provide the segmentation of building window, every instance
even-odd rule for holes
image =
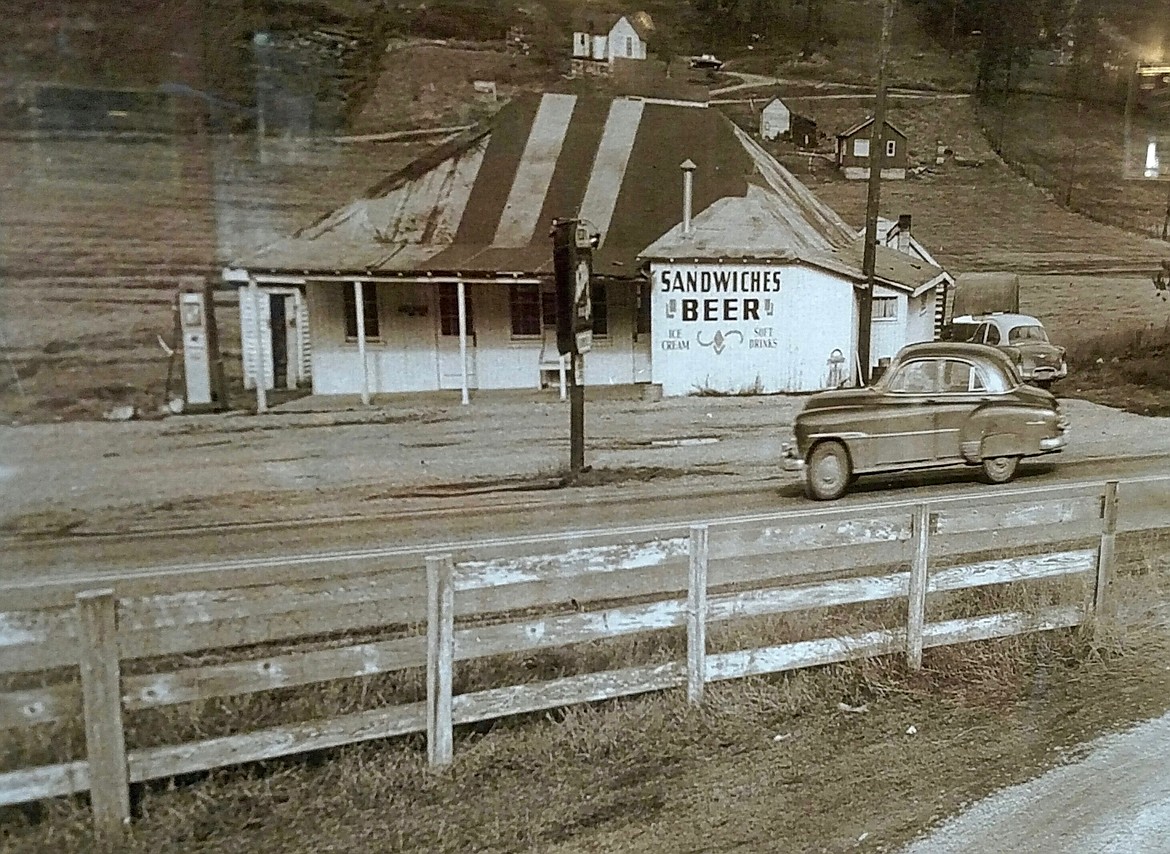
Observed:
[[[445,336],[459,336],[459,313],[458,286],[454,284],[440,284],[439,289],[439,301],[440,335]],[[465,299],[466,307],[466,333],[470,337],[475,335],[471,299]]]
[[[555,330],[557,326],[557,296],[555,283],[547,282],[541,287],[541,306],[542,324],[545,329],[551,329]]]
[[[592,330],[595,337],[606,337],[608,333],[608,311],[607,288],[604,283],[594,282],[591,289],[592,313],[593,317]]]
[[[860,158],[868,158],[870,154],[870,140],[867,138],[856,138],[853,142],[853,156]]]
[[[366,339],[380,339],[380,331],[377,292],[377,286],[369,283],[364,283],[362,289],[364,330]],[[357,340],[358,336],[356,304],[356,300],[352,284],[346,283],[343,287],[345,330],[347,340]]]
[[[632,37],[626,37],[625,42],[625,53],[626,57],[633,57],[633,41]]]
[[[897,144],[896,140],[888,140],[886,143],[886,154],[887,158],[891,158],[895,157],[897,149]]]
[[[509,294],[511,322],[511,333],[513,338],[540,337],[542,329],[541,294],[539,285],[531,284],[511,285]]]
[[[875,320],[896,320],[898,317],[898,312],[897,297],[879,297],[875,296],[872,301],[872,318]]]

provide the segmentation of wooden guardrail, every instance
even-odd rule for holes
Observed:
[[[427,557],[426,567],[365,575],[163,595],[120,596],[112,589],[83,592],[71,606],[0,613],[0,686],[20,674],[41,673],[48,685],[0,692],[0,730],[15,731],[83,719],[87,758],[0,773],[0,805],[89,791],[98,835],[115,837],[129,818],[129,787],[133,783],[415,732],[426,732],[429,760],[437,766],[452,761],[455,726],[498,717],[684,686],[691,701],[700,702],[708,683],[899,652],[919,668],[924,648],[1078,625],[1107,613],[1118,518],[1118,484],[1017,492],[989,503],[985,497],[786,514],[734,524],[709,523],[663,536],[649,530],[620,542],[572,542],[553,549],[543,539],[534,554],[506,557]],[[143,710],[414,669],[426,672],[426,700],[176,745],[127,748],[123,719]],[[686,660],[568,676],[554,680],[454,693],[454,672],[465,661],[683,627],[688,635]],[[906,601],[904,626],[744,650],[709,653],[705,630],[713,623],[884,600]],[[926,618],[929,597],[949,591],[1083,574],[1091,580],[1091,594],[1080,602],[934,622]],[[1079,542],[1092,546],[947,565],[974,551]],[[270,652],[271,646],[314,636],[374,632],[375,641]],[[259,657],[189,666],[187,655],[204,651],[266,644]],[[146,659],[161,661],[161,671],[122,673],[123,665]]]

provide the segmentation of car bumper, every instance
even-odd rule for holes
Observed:
[[[1059,368],[1047,366],[1034,368],[1029,375],[1029,379],[1036,381],[1049,381],[1061,379],[1067,376],[1067,364],[1062,364]]]
[[[804,471],[805,467],[805,461],[799,456],[795,447],[787,443],[783,444],[781,458],[782,466],[785,471],[799,473]]]
[[[1066,431],[1054,437],[1041,439],[1039,444],[1041,452],[1053,452],[1062,450],[1068,444],[1068,432]]]

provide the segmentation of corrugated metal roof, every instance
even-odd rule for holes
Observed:
[[[694,210],[701,213],[723,198],[746,198],[750,184],[758,188],[753,198],[776,229],[788,230],[782,242],[793,252],[820,252],[849,244],[854,231],[718,110],[647,100],[549,94],[519,97],[499,112],[490,125],[389,177],[369,193],[290,236],[233,263],[256,272],[485,273],[551,273],[550,225],[555,217],[586,216],[601,233],[601,244],[594,256],[595,270],[601,275],[631,277],[637,273],[643,251],[682,220],[680,163],[689,158],[697,164],[694,179]]]

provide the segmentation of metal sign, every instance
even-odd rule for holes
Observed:
[[[560,355],[580,355],[591,351],[593,314],[591,295],[592,265],[592,249],[598,244],[598,236],[579,220],[554,220],[552,232],[554,269],[557,300],[557,344]]]

